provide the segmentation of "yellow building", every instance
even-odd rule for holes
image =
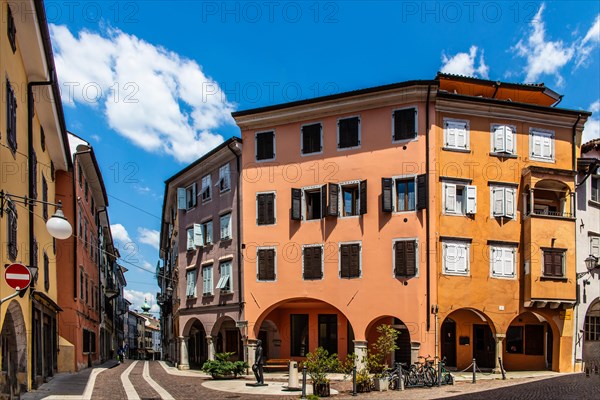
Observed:
[[[436,121],[432,131],[436,149],[433,162],[437,176],[437,281],[441,355],[446,357],[449,365],[463,370],[475,359],[480,368],[498,369],[501,358],[507,370],[538,370],[571,371],[573,367],[573,308],[576,302],[576,292],[574,179],[583,126],[591,113],[552,107],[562,97],[543,85],[511,84],[439,74],[440,89],[436,99]]]
[[[2,170],[0,185],[3,195],[0,217],[0,266],[17,262],[24,264],[34,271],[37,265],[37,279],[32,287],[22,294],[4,302],[1,307],[1,356],[0,393],[16,394],[34,388],[55,372],[57,365],[57,314],[60,310],[57,304],[57,275],[62,267],[55,263],[55,242],[46,229],[46,222],[55,211],[55,207],[41,202],[55,202],[55,171],[70,169],[65,126],[44,8],[42,0],[2,1],[0,24],[0,69],[2,76],[2,106],[0,110],[0,163]],[[4,299],[14,293],[2,277],[0,281],[0,298]]]

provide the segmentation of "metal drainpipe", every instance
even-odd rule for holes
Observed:
[[[581,118],[581,114],[578,114],[577,119],[572,128],[572,157],[572,170],[576,172],[576,132],[576,128]]]
[[[426,261],[426,311],[427,315],[426,322],[426,328],[428,332],[430,329],[430,314],[431,300],[430,285],[431,279],[430,274],[430,226],[431,212],[429,204],[427,208],[426,229],[426,240],[427,244]],[[426,108],[426,162],[427,184],[429,187],[429,173],[430,175],[429,166],[430,166],[429,157],[430,150],[429,149],[430,144],[429,137],[430,130],[429,115],[430,94],[431,84],[429,84],[427,89]],[[430,194],[428,192],[428,203]]]
[[[235,155],[236,159],[237,182],[236,183],[236,237],[237,245],[238,279],[238,294],[239,318],[241,318],[244,306],[243,296],[242,289],[243,291],[242,278],[242,263],[241,234],[241,206],[240,202],[241,196],[240,191],[241,181],[240,160],[240,156],[229,146],[226,147]]]

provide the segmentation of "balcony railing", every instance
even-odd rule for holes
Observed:
[[[534,215],[541,216],[557,217],[564,218],[572,218],[573,214],[569,212],[554,211],[540,210],[534,210],[532,214]]]

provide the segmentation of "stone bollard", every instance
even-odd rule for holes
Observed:
[[[306,387],[307,373],[307,369],[306,365],[303,366],[302,377],[302,391],[301,400],[305,400],[307,399],[306,394]]]
[[[301,389],[299,385],[298,372],[298,362],[296,361],[290,360],[289,363],[289,371],[288,386],[283,389],[285,391],[300,391]]]
[[[476,360],[477,359],[473,358],[473,362],[472,379],[472,383],[475,384],[476,382]]]

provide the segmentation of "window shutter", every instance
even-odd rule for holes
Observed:
[[[406,271],[405,246],[406,241],[397,241],[394,243],[395,249],[394,247],[395,267],[395,276],[399,277],[402,276],[406,276]]]
[[[505,205],[504,198],[505,192],[504,188],[499,188],[495,187],[497,188],[492,188],[493,208],[493,216],[495,217],[504,216],[505,210]]]
[[[515,261],[515,250],[513,249],[506,248],[502,250],[503,252],[503,275],[506,276],[514,276],[515,272],[515,267],[514,269]]]
[[[258,265],[257,278],[259,280],[266,280],[267,271],[266,250],[262,249],[258,249],[257,252],[257,261]]]
[[[204,238],[206,243],[207,244],[211,244],[213,241],[213,225],[212,221],[210,221],[206,223],[206,237]]]
[[[332,183],[328,183],[329,200],[329,204],[327,210],[327,216],[338,216],[339,200],[339,188],[338,184]]]
[[[544,275],[551,276],[552,276],[554,271],[553,262],[553,253],[551,252],[547,252],[547,251],[543,253],[544,273]]]
[[[338,128],[339,134],[338,143],[338,147],[341,148],[349,147],[349,120],[345,119],[343,119],[338,121]]]
[[[320,190],[321,198],[320,218],[324,218],[327,214],[327,185],[322,185]]]
[[[551,136],[545,134],[542,138],[542,157],[547,158],[551,158],[553,157],[552,150],[552,140]]]
[[[257,197],[257,223],[258,225],[262,225],[266,224],[266,195],[264,194],[258,194]]]
[[[476,192],[476,186],[465,186],[466,198],[466,214],[475,214],[477,209]]]
[[[178,209],[186,209],[186,197],[187,197],[185,188],[177,188],[177,199]]]
[[[427,207],[428,194],[427,191],[427,174],[421,174],[416,177],[417,191],[417,200],[416,209],[419,210],[426,209]]]
[[[275,280],[275,250],[273,249],[269,249],[267,250],[266,251],[266,257],[267,271],[265,279],[268,280]]]
[[[291,191],[291,219],[294,220],[302,220],[301,205],[302,191],[299,189],[292,188]]]
[[[341,245],[340,250],[340,277],[343,278],[349,278],[350,276],[350,245]]]
[[[516,189],[507,188],[504,190],[505,202],[505,207],[506,209],[505,214],[507,217],[514,218],[515,214],[515,205],[516,193]]]
[[[554,276],[560,277],[563,276],[563,261],[564,253],[560,252],[554,252],[553,256],[554,260],[553,264],[554,266]]]
[[[194,229],[188,229],[187,232],[187,250],[192,250],[195,248],[194,243]]]
[[[350,247],[350,260],[349,273],[350,277],[360,277],[360,244],[351,244]]]
[[[600,237],[591,237],[590,240],[590,254],[595,256],[596,258],[600,257]]]
[[[444,261],[445,271],[450,272],[457,272],[459,263],[458,260],[458,253],[457,244],[453,243],[444,243]]]
[[[493,151],[496,152],[503,152],[506,150],[505,143],[505,126],[497,126],[494,130],[494,147]]]
[[[502,266],[502,249],[492,248],[491,251],[491,255],[492,271],[494,275],[501,275],[503,271]]]
[[[382,212],[392,212],[393,210],[392,192],[393,188],[393,180],[390,178],[382,178],[382,196],[381,194],[382,202]]]
[[[359,183],[359,208],[360,206],[359,215],[363,215],[367,213],[367,180],[364,180]]]
[[[193,229],[193,244],[196,248],[197,247],[203,246],[204,242],[202,226],[201,224],[194,224]]]
[[[446,122],[446,146],[449,147],[456,147],[457,139],[457,131],[456,126],[454,123],[450,122]]]
[[[447,212],[456,212],[456,186],[453,184],[446,184],[444,185],[445,189],[445,208]]]
[[[411,139],[416,137],[416,123],[415,123],[417,111],[414,107],[409,109],[399,110],[395,111],[393,115],[394,123],[394,140],[398,140]]]
[[[465,123],[461,123],[457,125],[456,130],[456,147],[463,148],[467,148],[467,132],[466,125]]]
[[[505,150],[507,153],[511,153],[511,154],[515,152],[514,139],[514,133],[512,127],[508,126],[505,126],[505,132],[504,130],[505,136]]]
[[[416,262],[417,264],[416,255],[416,241],[406,241],[405,246],[406,276],[416,276],[416,267],[417,269]]]
[[[276,222],[275,209],[275,193],[271,193],[266,195],[266,207],[265,205],[266,213],[266,223],[269,224],[273,224]]]
[[[306,247],[304,250],[304,279],[321,279],[322,277],[321,255],[322,247]]]
[[[468,248],[466,244],[458,244],[457,247],[457,271],[460,272],[467,272],[468,268]]]
[[[541,136],[535,132],[533,132],[532,135],[532,155],[534,156],[541,157],[542,155],[542,140],[543,140]]]

